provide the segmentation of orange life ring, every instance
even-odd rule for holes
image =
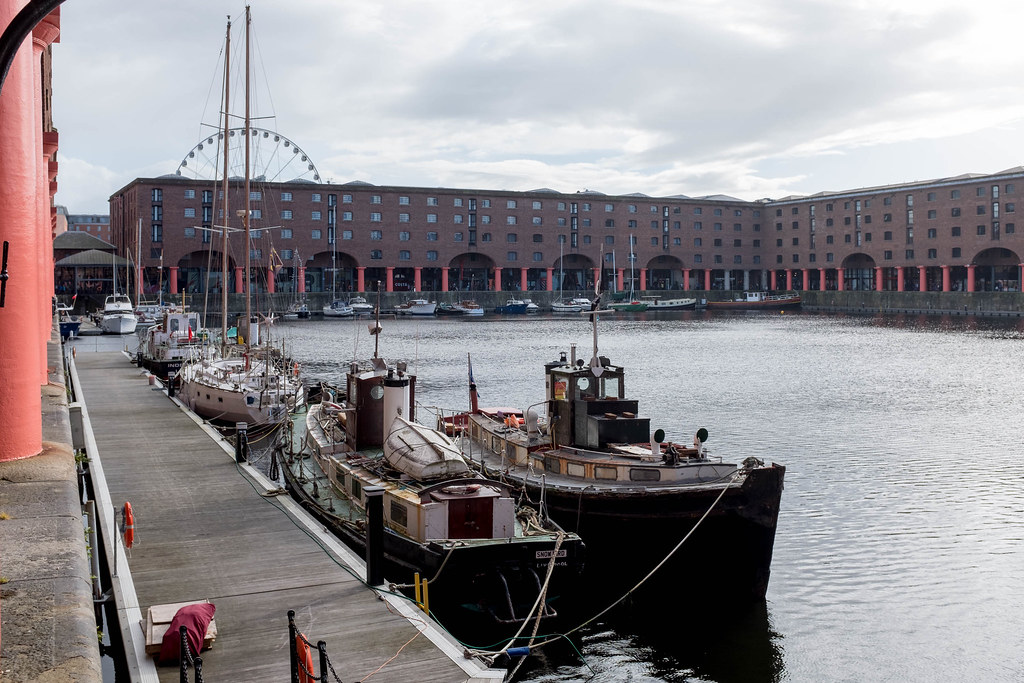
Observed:
[[[129,549],[132,548],[134,539],[134,521],[131,503],[126,501],[122,509],[124,532],[124,539],[125,547]]]
[[[296,361],[293,366],[293,373],[295,377],[299,377],[299,365]]]
[[[314,683],[317,679],[314,673],[314,664],[311,650],[307,643],[305,635],[300,633],[296,635],[296,644],[297,658],[300,663],[298,674],[298,681],[301,683]]]

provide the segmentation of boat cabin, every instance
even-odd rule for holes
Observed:
[[[606,357],[597,357],[600,368],[598,374],[582,360],[567,362],[563,352],[561,360],[545,365],[547,399],[550,407],[549,429],[555,443],[597,450],[605,450],[612,444],[650,443],[650,419],[638,417],[638,400],[625,399],[624,370],[620,367],[612,366]]]
[[[347,402],[350,409],[345,421],[346,446],[353,451],[382,447],[386,438],[384,421],[385,415],[400,415],[411,421],[415,421],[415,375],[406,373],[407,365],[402,361],[390,369],[382,359],[374,359],[370,369],[361,369],[357,363],[352,363],[346,377]],[[385,392],[385,387],[398,389],[394,392]],[[388,405],[392,401],[398,402],[395,406]]]

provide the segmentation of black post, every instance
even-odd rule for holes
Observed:
[[[175,394],[175,386],[177,377],[177,373],[173,372],[168,373],[167,386],[168,397],[173,398]]]
[[[287,614],[289,626],[289,643],[291,683],[299,683],[298,669],[297,646],[296,638],[297,632],[294,622],[294,618],[295,614],[294,610],[289,610]]]
[[[247,436],[247,422],[237,422],[236,427],[235,456],[236,462],[240,464],[246,462],[248,453]]]
[[[383,584],[383,539],[384,535],[383,522],[383,500],[384,488],[380,486],[365,486],[363,490],[367,499],[367,532],[366,555],[366,570],[367,584],[371,586],[378,586]]]
[[[317,647],[319,654],[319,675],[318,679],[326,682],[328,679],[326,674],[328,669],[328,658],[326,650],[326,642],[321,640],[317,642]]]

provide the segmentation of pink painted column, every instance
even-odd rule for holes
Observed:
[[[711,273],[710,269],[704,269],[704,291],[711,291]]]
[[[976,291],[975,284],[975,270],[976,266],[972,264],[967,266],[967,291],[972,292]]]
[[[361,292],[365,292],[365,267],[356,267],[357,279],[357,291],[363,293]]]
[[[826,291],[826,269],[822,268],[823,269],[819,269],[819,291]]]
[[[688,291],[689,289],[690,273],[690,269],[686,268],[682,269],[683,274],[682,289],[684,291]]]
[[[39,261],[36,196],[38,185],[35,174],[40,153],[35,148],[35,130],[41,125],[33,110],[33,90],[40,88],[33,75],[33,51],[27,42],[22,44],[12,64],[0,97],[0,240],[10,241],[5,305],[0,311],[0,371],[4,375],[0,387],[0,412],[4,417],[4,429],[0,431],[0,460],[14,460],[39,454],[42,448],[41,427],[41,399],[38,369],[45,361],[37,335],[41,316],[52,322],[49,292],[45,308],[41,308],[37,272],[41,265]],[[0,1],[0,25],[6,27],[25,2]],[[26,331],[25,335],[17,334],[18,330]]]
[[[883,269],[880,267],[875,267],[874,270],[875,291],[883,291]]]
[[[601,268],[596,266],[593,270],[593,279],[595,283],[599,282],[601,278]]]
[[[546,270],[546,288],[548,292],[553,292],[553,268],[549,266]]]
[[[942,291],[947,292],[951,291],[951,266],[941,266],[942,272]]]
[[[266,277],[267,283],[267,292],[273,294],[276,290],[275,273],[274,266],[267,266],[267,273]]]
[[[386,285],[385,292],[394,292],[393,284],[394,286],[394,267],[388,266],[386,269]]]
[[[640,268],[640,291],[647,291],[648,287],[647,280],[647,268]]]
[[[616,275],[616,291],[622,291],[624,287],[624,268],[617,268]]]
[[[521,291],[526,291],[528,286],[528,269],[523,266],[520,270],[520,287]]]
[[[770,273],[770,289],[774,292],[777,288],[777,271],[773,269]]]
[[[925,266],[918,266],[919,286],[919,291],[923,292],[927,290],[927,275]]]
[[[446,293],[449,289],[449,267],[441,267],[441,290]]]
[[[306,284],[305,280],[306,270],[305,266],[301,266],[298,268],[297,287],[297,291],[300,293],[306,293]]]
[[[903,267],[899,267],[897,270],[897,291],[901,292],[905,291],[905,272]]]
[[[422,267],[416,266],[418,267],[414,267],[414,289],[418,292],[422,291]]]
[[[501,291],[501,276],[502,268],[495,266],[494,269],[494,277],[492,289],[494,291]]]
[[[168,290],[171,295],[177,294],[178,288],[177,289],[178,281],[178,266],[171,266],[169,269],[169,281]],[[237,271],[236,276],[237,278]]]
[[[235,282],[234,293],[244,293],[243,267],[235,267],[234,271],[235,275]],[[176,285],[177,281],[176,274],[177,270],[176,266],[171,268],[172,274],[172,284],[171,293],[177,293]]]

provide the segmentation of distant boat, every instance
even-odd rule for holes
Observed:
[[[284,318],[289,319],[307,319],[312,316],[307,304],[304,302],[294,302],[283,315]]]
[[[135,332],[138,323],[130,297],[126,294],[115,293],[106,297],[100,321],[100,327],[103,333],[110,334],[129,334]]]
[[[562,313],[577,313],[590,310],[592,303],[590,299],[579,297],[553,302],[551,307],[553,312]]]
[[[608,304],[608,308],[616,311],[627,312],[642,312],[648,310],[648,304],[639,300],[628,300],[621,302],[617,302]]]
[[[323,314],[326,317],[352,317],[354,314],[354,308],[348,303],[341,300],[336,300],[322,308]]]
[[[373,313],[374,307],[371,303],[370,305],[365,298],[361,296],[356,296],[349,299],[348,304],[352,307],[354,314],[358,315],[361,314],[368,314]]]
[[[210,336],[207,330],[201,328],[198,313],[165,308],[162,319],[156,324],[150,326],[140,333],[141,340],[137,352],[137,363],[164,381],[177,374],[184,363],[191,359],[196,359],[210,352]]]
[[[484,309],[477,303],[473,300],[463,300],[456,304],[455,307],[462,310],[467,316],[480,316],[484,315]]]
[[[530,299],[525,299],[523,300],[526,305],[526,313],[531,314],[540,313],[540,307]]]
[[[707,308],[714,309],[748,310],[798,308],[801,304],[801,297],[798,293],[777,294],[773,295],[762,291],[744,292],[742,296],[731,300],[714,301],[709,299],[706,303]]]
[[[525,301],[517,299],[513,297],[508,299],[505,304],[495,308],[495,313],[502,314],[525,314],[527,311],[527,304]]]
[[[394,308],[397,314],[407,315],[430,316],[434,315],[436,311],[436,303],[423,299],[412,299]]]
[[[639,298],[642,302],[647,304],[647,310],[657,311],[660,310],[688,310],[695,309],[697,302],[696,298],[681,298],[663,299],[657,296],[645,296]]]

